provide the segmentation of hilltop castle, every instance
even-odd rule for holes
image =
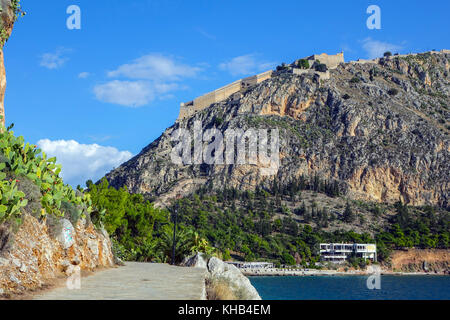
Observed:
[[[236,81],[223,87],[201,96],[189,102],[181,103],[179,116],[177,122],[191,116],[197,112],[209,107],[211,104],[226,100],[227,98],[232,97],[239,98],[241,94],[251,87],[264,81],[272,77],[274,71],[270,70],[260,74],[242,79]],[[328,55],[325,53],[318,55],[312,55],[312,56],[297,60],[292,64],[288,66],[284,66],[282,72],[290,72],[296,74],[303,74],[308,73],[317,74],[322,79],[329,79],[329,74],[328,69],[335,69],[339,64],[344,62],[344,53],[339,53],[335,55]],[[307,60],[309,68],[302,68],[298,67],[300,60]],[[317,71],[315,68],[318,64],[322,64],[326,65],[326,71]]]

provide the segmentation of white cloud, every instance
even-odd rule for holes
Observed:
[[[86,136],[92,140],[92,141],[99,142],[104,142],[112,138],[112,136],[108,135],[88,135]]]
[[[74,186],[79,184],[84,186],[85,182],[90,179],[95,182],[115,167],[130,159],[133,155],[128,151],[120,151],[113,147],[101,146],[97,144],[81,144],[73,140],[57,140],[53,141],[48,139],[41,139],[37,144],[48,156],[57,158],[57,162],[62,165],[62,176],[65,182]]]
[[[191,78],[196,77],[203,68],[199,66],[195,67],[184,64],[177,61],[173,58],[164,56],[160,54],[151,54],[140,57],[128,64],[121,65],[116,70],[107,72],[108,77],[113,78],[126,78],[123,80],[113,80],[103,84],[100,84],[94,87],[94,94],[99,101],[131,107],[140,107],[148,104],[157,98],[161,100],[170,99],[174,97],[171,93],[176,90],[182,90],[187,87],[179,84],[179,82],[186,78]]]
[[[85,79],[89,77],[90,75],[90,73],[88,72],[81,72],[80,74],[79,72],[78,78],[83,79]]]
[[[341,44],[341,50],[345,53],[351,53],[355,51],[347,44]]]
[[[219,69],[227,71],[234,76],[239,75],[247,75],[254,74],[258,72],[265,71],[274,67],[275,63],[271,62],[258,61],[256,54],[250,54],[246,55],[240,56],[234,58],[227,62],[222,63],[219,65]]]
[[[196,28],[196,31],[200,33],[203,36],[208,39],[212,40],[216,40],[216,36],[212,34],[207,32],[204,30],[200,28]]]
[[[114,80],[109,82],[95,86],[94,88],[94,92],[98,100],[103,102],[116,104],[129,107],[140,107],[146,105],[155,99],[158,95],[163,95],[178,88],[178,85],[173,83],[159,83],[148,81],[124,81]]]
[[[151,54],[140,57],[129,64],[120,65],[116,70],[108,72],[108,77],[125,77],[131,79],[142,79],[160,81],[175,81],[183,79],[181,78],[195,77],[201,70],[201,68],[191,66],[175,61],[175,59],[158,54]]]
[[[367,38],[362,41],[362,45],[363,49],[367,52],[368,56],[369,59],[373,59],[377,58],[382,57],[385,52],[390,51],[391,51],[393,55],[395,53],[402,49],[402,46],[374,40],[369,37],[370,38]]]
[[[40,66],[44,67],[51,70],[61,68],[69,59],[63,55],[70,51],[69,49],[63,48],[59,48],[53,53],[46,53],[42,55],[41,54]]]

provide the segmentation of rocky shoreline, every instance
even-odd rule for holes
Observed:
[[[228,264],[215,257],[208,258],[205,254],[198,253],[184,260],[183,265],[187,267],[201,268],[206,269],[205,282],[205,287],[203,299],[208,300],[261,300],[261,297],[248,278],[236,267],[234,265]]]

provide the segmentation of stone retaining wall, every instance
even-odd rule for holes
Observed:
[[[8,244],[0,253],[0,296],[5,295],[25,293],[27,291],[40,288],[53,279],[64,275],[69,276],[78,269],[91,271],[99,267],[110,267],[114,265],[111,243],[108,235],[105,230],[97,231],[92,224],[84,219],[80,219],[74,228],[69,220],[63,219],[55,220],[50,224],[45,220],[41,222],[26,213],[23,217],[24,221],[16,233],[12,233],[10,228],[3,224],[0,228],[0,238],[7,239]]]

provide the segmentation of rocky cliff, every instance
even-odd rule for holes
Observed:
[[[22,224],[16,230],[8,223],[0,225],[0,298],[21,294],[44,287],[54,279],[69,276],[75,276],[82,270],[92,271],[99,267],[110,267],[114,265],[111,243],[108,234],[104,231],[97,231],[89,220],[81,219],[73,224],[67,219],[49,217],[41,221],[28,214],[24,214]]]
[[[270,185],[276,179],[282,185],[299,176],[317,176],[338,182],[340,190],[350,198],[386,202],[402,201],[411,205],[433,204],[447,207],[449,198],[450,147],[449,138],[450,121],[449,102],[449,54],[445,51],[383,58],[363,63],[345,63],[330,71],[330,80],[324,80],[315,75],[308,74],[298,75],[282,71],[276,72],[272,78],[250,88],[238,98],[234,97],[213,105],[170,127],[155,141],[143,149],[141,153],[111,172],[106,177],[114,187],[127,186],[130,191],[155,197],[162,203],[179,193],[186,194],[206,185],[214,189],[234,186],[240,189],[252,189],[259,185]],[[255,129],[269,129],[278,128],[280,132],[280,165],[275,175],[266,177],[260,173],[261,164],[234,165],[200,164],[175,165],[170,158],[172,147],[171,135],[177,128],[193,129],[195,119],[201,121],[203,129],[216,128],[223,132],[228,128]]]
[[[442,249],[410,249],[408,250],[397,250],[393,252],[387,269],[391,271],[404,272],[423,272],[443,274],[450,274],[450,250]]]
[[[5,70],[4,61],[3,47],[5,43],[11,34],[15,20],[16,20],[14,7],[12,5],[11,0],[1,0],[0,3],[0,118],[1,116],[0,123],[1,124],[5,125],[5,120],[4,101],[6,85],[6,74]]]

